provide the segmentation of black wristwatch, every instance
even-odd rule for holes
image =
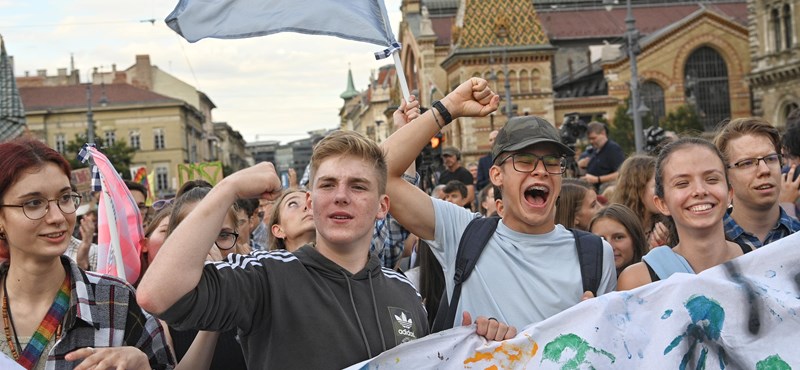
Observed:
[[[451,123],[453,119],[450,113],[443,104],[439,101],[435,101],[432,105],[439,113],[442,117],[444,121],[444,125]]]

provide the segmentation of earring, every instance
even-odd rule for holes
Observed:
[[[4,231],[5,230],[0,230],[0,240],[4,240],[6,239],[6,235]]]

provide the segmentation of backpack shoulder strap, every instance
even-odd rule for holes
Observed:
[[[596,298],[602,277],[603,257],[603,248],[602,239],[597,235],[587,232],[579,230],[569,229],[573,234],[575,241],[578,254],[583,286],[583,291],[591,291]]]
[[[455,319],[457,307],[460,297],[462,284],[471,274],[484,248],[496,229],[500,218],[498,217],[482,217],[471,220],[465,229],[460,240],[456,256],[455,264],[454,287],[451,299],[447,304],[447,291],[445,290],[433,325],[432,332],[436,332],[451,328]]]

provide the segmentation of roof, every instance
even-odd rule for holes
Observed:
[[[463,25],[459,32],[457,43],[458,49],[467,49],[482,48],[494,46],[522,46],[549,45],[549,41],[542,28],[536,12],[530,0],[465,0],[463,14]],[[498,37],[496,30],[504,27],[508,37]]]
[[[626,26],[624,21],[627,15],[625,7],[619,6],[607,12],[604,8],[543,11],[538,14],[541,23],[551,41],[590,38],[604,38],[621,37],[625,32]],[[697,4],[680,4],[674,5],[664,4],[633,7],[633,13],[636,28],[643,35],[648,35],[662,29],[691,15],[704,7],[729,19],[743,26],[747,26],[747,5],[745,1],[733,3]]]
[[[87,104],[87,84],[80,85],[37,87],[24,87],[19,89],[22,99],[27,111],[51,109],[78,108],[85,108]],[[127,84],[109,84],[105,85],[92,85],[92,107],[101,106],[100,101],[104,96],[107,101],[107,106],[124,105],[148,103],[163,103],[184,104],[181,100],[171,98]]]

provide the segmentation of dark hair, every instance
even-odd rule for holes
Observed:
[[[634,263],[640,262],[642,257],[647,251],[647,242],[642,224],[639,217],[629,208],[621,204],[612,204],[602,208],[592,217],[588,229],[591,231],[595,222],[603,218],[608,218],[617,221],[626,229],[632,240],[633,254],[633,258],[630,263],[618,269],[618,273],[627,266]]]
[[[590,190],[587,187],[575,182],[568,182],[566,183],[562,183],[560,195],[556,203],[556,210],[555,223],[560,224],[567,228],[575,228],[575,218],[582,205],[586,194]]]
[[[175,196],[176,199],[188,191],[198,187],[203,188],[210,188],[214,187],[208,181],[203,180],[199,179],[197,180],[191,180],[186,182],[180,187]]]
[[[148,193],[147,189],[143,184],[128,180],[124,180],[124,182],[127,188],[131,191],[137,191],[141,192],[144,196],[145,200],[148,198]]]
[[[258,208],[259,204],[259,200],[255,198],[250,198],[248,199],[237,199],[235,203],[239,210],[244,210],[248,217],[252,217]]]
[[[46,145],[42,142],[33,138],[26,137],[22,137],[0,144],[0,201],[2,199],[9,188],[19,180],[23,173],[33,168],[38,169],[49,163],[54,164],[60,168],[69,181],[71,172],[71,167],[61,154]],[[7,242],[4,240],[0,240],[0,258],[8,259],[10,256]]]
[[[445,194],[450,194],[455,192],[459,192],[461,194],[462,198],[466,198],[468,193],[468,189],[464,183],[458,180],[450,180],[445,186],[443,190]]]
[[[787,129],[784,133],[782,137],[782,143],[785,150],[786,154],[796,157],[800,157],[800,118],[798,118],[798,122],[793,124],[787,124]],[[800,112],[800,108],[796,111]]]

